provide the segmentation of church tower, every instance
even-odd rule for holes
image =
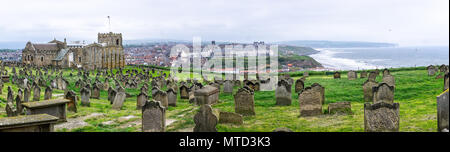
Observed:
[[[102,67],[105,68],[110,69],[115,68],[124,67],[125,65],[124,51],[122,43],[123,39],[122,38],[122,34],[120,33],[116,33],[110,32],[108,33],[98,33],[98,43],[103,46],[104,50],[103,48]]]

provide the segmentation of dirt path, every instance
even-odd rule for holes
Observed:
[[[54,126],[54,129],[57,131],[65,128],[66,129],[69,131],[76,128],[79,128],[90,125],[84,121],[84,120],[96,117],[100,117],[107,116],[103,113],[93,113],[91,114],[86,116],[74,118],[69,118],[68,117],[67,122],[61,123]]]

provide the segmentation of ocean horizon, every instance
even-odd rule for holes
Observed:
[[[325,69],[338,70],[361,70],[390,68],[413,67],[433,65],[449,64],[449,46],[410,46],[406,47],[393,47],[359,48],[313,48],[320,52],[309,56],[323,65]]]

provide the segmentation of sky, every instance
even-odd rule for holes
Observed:
[[[111,17],[111,31],[122,33],[125,40],[160,39],[167,39],[188,40],[192,41],[193,37],[200,37],[204,40],[209,40],[239,42],[265,41],[267,42],[297,40],[363,41],[396,43],[403,46],[442,45],[449,46],[449,0],[443,0],[13,0],[15,1],[0,2],[0,43],[18,41],[47,42],[55,38],[61,40],[65,38],[69,41],[84,40],[91,42],[96,41],[97,33],[110,32],[107,16]]]

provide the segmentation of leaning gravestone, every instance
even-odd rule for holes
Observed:
[[[45,90],[44,96],[44,100],[48,100],[52,98],[52,88],[49,86],[47,86]]]
[[[357,77],[357,73],[354,71],[349,71],[347,75],[348,75],[348,80],[355,80]]]
[[[385,83],[381,83],[376,86],[372,88],[373,94],[373,102],[376,103],[380,102],[393,103],[394,101],[394,87],[389,85]]]
[[[373,104],[369,103],[364,104],[364,127],[366,132],[395,132],[399,131],[399,125],[400,121],[399,114],[399,103],[392,103],[381,102]]]
[[[441,132],[446,129],[446,130],[450,130],[449,125],[449,91],[448,89],[441,94],[442,95],[437,96],[437,118],[438,128],[438,132]]]
[[[300,91],[304,89],[304,82],[300,79],[299,79],[295,81],[295,93],[299,93]]]
[[[291,105],[292,100],[291,89],[291,85],[285,80],[283,79],[279,81],[275,92],[276,100],[276,105],[280,105],[285,106]]]
[[[118,90],[117,88],[117,94],[116,94],[113,102],[112,109],[117,110],[121,110],[122,107],[126,97],[126,95],[124,90],[120,85]]]
[[[244,86],[244,87],[239,89],[234,96],[235,104],[235,112],[241,114],[245,116],[251,115],[255,115],[254,104],[254,91],[250,88],[248,86]]]
[[[5,110],[7,114],[7,117],[11,117],[19,115],[18,114],[17,110],[14,106],[13,102],[7,102],[6,105]]]
[[[90,107],[90,99],[91,93],[89,89],[85,87],[84,87],[80,90],[81,98],[81,106],[86,106]]]
[[[367,102],[373,102],[373,90],[372,92],[373,87],[377,86],[378,84],[378,83],[374,81],[366,80],[363,84],[362,86],[364,95],[364,101]]]
[[[165,128],[165,109],[161,104],[159,101],[151,100],[149,101],[145,101],[142,107],[142,131],[145,132],[164,132]]]
[[[390,75],[391,74],[387,74],[383,77],[382,82],[388,84],[389,86],[393,86],[395,89],[395,80],[394,76]]]
[[[157,101],[160,101],[162,106],[166,108],[168,108],[168,99],[167,92],[163,91],[159,89],[156,89],[156,91],[152,93],[152,98]],[[154,90],[153,88],[152,90]]]
[[[311,87],[307,87],[300,93],[299,94],[299,98],[300,112],[300,116],[312,116],[321,115],[322,113],[321,93],[317,90],[313,90]]]
[[[217,111],[213,110],[210,105],[206,104],[202,104],[204,105],[201,105],[200,109],[194,117],[195,126],[193,131],[196,132],[217,132],[216,126],[218,122],[219,115]]]
[[[64,97],[66,99],[70,101],[67,104],[67,110],[70,111],[75,112],[76,114],[77,110],[77,100],[76,95],[74,91],[71,90],[67,92]]]

